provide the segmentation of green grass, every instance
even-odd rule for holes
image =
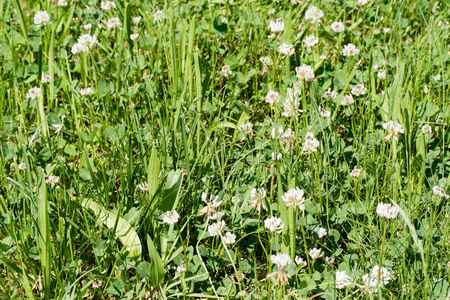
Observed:
[[[448,121],[449,115],[450,2],[446,1],[372,1],[362,6],[356,1],[205,1],[115,1],[116,8],[103,10],[99,1],[68,1],[68,6],[57,6],[57,1],[0,1],[0,299],[199,299],[448,299],[450,262],[449,181]],[[363,276],[379,264],[390,272],[389,281],[364,292]],[[211,209],[223,213],[224,229],[220,235],[211,236],[210,226],[218,222],[212,214],[202,214],[202,192],[207,194],[206,202],[222,201]],[[304,210],[287,207],[282,195],[295,186],[304,191]],[[71,52],[79,37],[89,33],[99,41],[86,52],[75,54]],[[284,115],[289,89],[296,89],[298,117]],[[300,83],[295,68],[305,64],[314,68],[315,80]],[[391,204],[400,211],[395,218],[385,219],[376,213],[380,202]],[[384,124],[391,120],[399,123],[405,131],[387,141]],[[271,233],[263,222],[270,217],[279,217],[284,225],[281,233]],[[353,96],[354,103],[345,107],[341,101],[361,82],[367,90],[363,95]],[[308,21],[304,15],[313,4],[324,12],[321,23]],[[260,212],[252,207],[252,188],[265,189]],[[269,22],[279,18],[285,23],[284,31],[270,38]],[[317,152],[304,152],[308,132],[313,133],[318,143]],[[34,18],[38,11],[48,11],[50,24],[35,27]],[[293,129],[290,143],[283,137],[271,138],[273,128]],[[343,270],[351,278],[343,290],[336,287],[336,274]],[[284,269],[274,264],[276,254],[284,253],[293,261]],[[293,44],[296,54],[285,57],[276,51],[284,43]],[[168,224],[163,221],[165,212],[175,210],[179,213],[178,223]],[[361,53],[347,58],[341,51],[351,42]],[[278,102],[271,105],[264,100],[271,89],[281,94]],[[318,44],[310,48],[302,41],[311,34],[319,38]],[[330,27],[334,21],[344,22],[345,30],[337,34]],[[307,252],[319,247],[324,256],[314,260]],[[109,29],[105,23],[116,16],[122,25]],[[41,88],[42,97],[26,97],[33,87]],[[290,277],[286,284],[276,284],[280,273]],[[247,135],[240,128],[249,121],[254,126]],[[269,56],[274,63],[264,69],[262,56]],[[320,239],[314,230],[319,226],[328,232]],[[235,242],[227,244],[226,231],[236,235]],[[323,96],[329,88],[337,93],[335,99]],[[165,16],[158,22],[153,15],[160,9]],[[221,67],[228,65],[232,73],[226,77]],[[295,265],[295,257],[301,257],[307,265]],[[354,169],[361,169],[360,177],[349,176]],[[89,87],[93,93],[84,96],[81,89]],[[429,125],[432,133],[422,133],[424,125]],[[271,154],[282,153],[282,158],[274,161]],[[443,189],[440,195],[433,193],[433,186]],[[42,82],[42,75],[50,75],[49,83]],[[329,110],[330,117],[322,117],[321,110]],[[139,33],[135,41],[129,35]]]

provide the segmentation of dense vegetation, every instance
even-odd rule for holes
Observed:
[[[0,143],[0,299],[164,299],[169,298],[278,299],[449,299],[450,233],[448,123],[449,117],[450,1],[376,0],[307,1],[201,0],[189,1],[0,0]]]

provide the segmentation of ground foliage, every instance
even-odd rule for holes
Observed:
[[[0,145],[0,297],[7,299],[131,299],[200,298],[243,299],[445,299],[449,294],[450,243],[448,192],[450,166],[446,125],[449,114],[449,1],[295,1],[211,0],[175,1],[10,1],[0,1]]]

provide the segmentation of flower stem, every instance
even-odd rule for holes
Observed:
[[[306,238],[304,229],[302,219],[300,216],[300,221],[302,234],[304,247],[305,251],[305,255],[307,260],[308,269],[309,277],[311,278],[312,275],[311,270],[310,261],[308,252],[308,248],[306,242]]]
[[[239,291],[242,292],[242,288],[240,280],[240,276],[238,272],[231,256],[225,242],[224,242],[222,234],[220,234],[221,240],[224,247],[229,258],[233,268],[235,272],[239,287]],[[241,297],[242,299],[242,296]]]

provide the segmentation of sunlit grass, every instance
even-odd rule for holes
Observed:
[[[449,1],[201,1],[11,1],[0,1],[0,134],[2,155],[0,173],[0,299],[164,299],[169,298],[270,299],[446,299],[450,293],[448,280],[450,251],[449,161],[447,124],[449,113]]]

